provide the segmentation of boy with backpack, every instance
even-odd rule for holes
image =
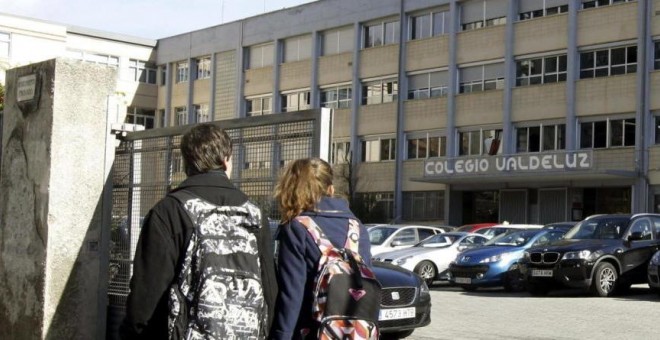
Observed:
[[[247,196],[230,183],[232,143],[226,132],[212,123],[196,125],[182,137],[181,150],[188,178],[154,206],[146,216],[136,250],[125,319],[120,330],[123,339],[266,339],[272,318],[277,286],[275,276],[271,234],[259,209],[248,201]]]
[[[366,229],[349,209],[346,200],[334,198],[333,173],[329,163],[317,158],[294,160],[284,171],[275,189],[275,196],[282,214],[282,223],[278,232],[277,256],[279,291],[271,335],[271,339],[377,339],[379,334],[377,324],[380,305],[380,286],[371,269],[370,245]]]

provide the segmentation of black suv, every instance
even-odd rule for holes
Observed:
[[[566,234],[563,239],[548,245],[529,249],[525,252],[521,270],[525,278],[528,291],[533,295],[546,295],[552,288],[564,287],[589,289],[595,296],[610,296],[614,293],[626,290],[631,284],[645,283],[647,279],[647,265],[660,244],[660,214],[645,214],[625,215],[617,214],[615,215],[597,215],[581,221]]]

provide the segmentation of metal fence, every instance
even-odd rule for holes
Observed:
[[[116,150],[112,173],[113,184],[112,195],[112,209],[109,286],[108,338],[116,338],[116,329],[124,311],[132,269],[132,260],[136,247],[142,220],[151,207],[185,179],[184,169],[179,147],[182,135],[190,126],[131,132],[117,132],[120,143]],[[281,167],[295,159],[315,156],[328,159],[331,111],[323,109],[213,122],[227,131],[233,141],[233,169],[230,180],[239,188],[271,218],[278,219],[278,213],[272,197],[274,186]]]

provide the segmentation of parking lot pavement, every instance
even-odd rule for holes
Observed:
[[[660,296],[650,291],[647,285],[634,285],[628,294],[609,298],[597,298],[578,291],[571,290],[551,292],[547,297],[532,297],[526,292],[508,293],[501,289],[485,289],[474,292],[466,292],[459,288],[441,284],[436,284],[431,287],[432,304],[431,322],[429,326],[417,329],[408,339],[463,339],[467,340],[480,339],[558,339],[660,339],[660,334]]]

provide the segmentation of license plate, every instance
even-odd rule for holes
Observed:
[[[543,270],[533,269],[531,272],[531,276],[536,277],[552,277],[553,275],[553,271],[551,270]]]
[[[455,279],[455,283],[462,284],[471,284],[471,278],[460,277],[456,277]]]
[[[409,307],[407,308],[383,309],[380,310],[379,315],[379,321],[388,320],[394,320],[411,318],[415,318],[415,307]]]

